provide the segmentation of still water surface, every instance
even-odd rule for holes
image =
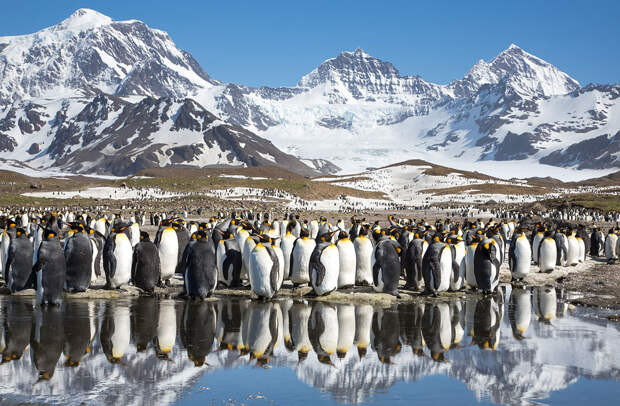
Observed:
[[[569,310],[555,290],[547,288],[511,289],[509,285],[503,294],[485,298],[478,296],[382,308],[363,305],[316,303],[286,299],[263,303],[240,299],[223,299],[212,302],[191,302],[145,298],[110,301],[66,301],[59,308],[35,308],[31,299],[0,298],[0,403],[116,404],[120,405],[163,404],[228,404],[289,405],[314,403],[331,404],[574,404],[618,404],[620,393],[620,325],[589,316],[583,309]]]

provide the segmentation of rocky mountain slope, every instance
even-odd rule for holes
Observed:
[[[512,44],[489,62],[480,60],[462,78],[443,85],[431,83],[418,76],[404,76],[389,62],[373,57],[360,49],[326,60],[292,87],[254,88],[213,80],[188,52],[178,49],[167,34],[135,20],[116,21],[93,10],[80,9],[58,25],[27,35],[0,38],[0,149],[7,158],[23,161],[41,168],[54,166],[74,171],[125,174],[137,169],[161,165],[251,165],[271,162],[304,173],[326,173],[358,171],[415,158],[465,170],[476,170],[500,177],[529,176],[555,176],[568,181],[604,175],[620,168],[620,85],[582,85],[552,65]],[[154,121],[155,113],[143,109],[164,109],[165,103],[176,108],[187,104],[213,118],[200,118],[202,127],[194,126],[188,143],[175,136],[174,113]],[[204,135],[215,116],[229,129],[234,128],[254,139],[254,144],[239,139],[236,149],[220,136]],[[103,112],[82,112],[89,104],[93,110],[101,98],[111,101]],[[159,136],[148,137],[131,131],[146,126]],[[262,149],[244,151],[244,145],[260,145]],[[113,122],[120,112],[125,112],[123,123]],[[73,127],[59,131],[61,122]]]

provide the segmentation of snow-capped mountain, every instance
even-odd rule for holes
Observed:
[[[465,170],[475,170],[506,178],[515,176],[514,168],[526,170],[518,176],[545,176],[551,173],[568,180],[604,175],[620,167],[619,85],[589,85],[585,87],[549,63],[512,44],[489,62],[480,60],[462,78],[443,85],[431,83],[418,76],[404,76],[390,62],[379,60],[360,49],[326,60],[292,87],[253,88],[233,83],[222,83],[208,76],[188,52],[178,49],[167,34],[136,20],[116,21],[93,10],[79,9],[60,24],[32,34],[0,38],[0,150],[10,155],[5,158],[20,160],[41,168],[53,166],[82,171],[108,172],[116,154],[141,161],[148,154],[148,164],[124,165],[126,173],[140,167],[180,163],[192,165],[237,164],[252,165],[247,160],[234,158],[230,151],[206,142],[187,159],[172,150],[180,146],[170,130],[178,127],[151,122],[149,127],[157,127],[158,137],[137,136],[128,129],[144,127],[144,115],[124,115],[123,131],[108,118],[82,114],[78,121],[71,120],[98,97],[116,101],[109,105],[122,112],[130,105],[142,106],[164,97],[173,105],[182,105],[190,98],[195,108],[217,117],[230,128],[234,125],[272,142],[272,147],[306,160],[295,162],[304,174],[316,169],[325,173],[358,171],[416,158]],[[53,127],[73,122],[72,137]],[[282,161],[271,154],[266,160],[287,167],[294,160]],[[129,156],[126,149],[104,146],[112,144],[140,152]],[[106,164],[93,164],[103,153]],[[82,131],[91,134],[75,138],[76,133]],[[196,144],[199,136],[183,146]],[[259,154],[248,153],[260,161]],[[597,170],[585,174],[582,169]]]
[[[59,24],[31,34],[12,37],[0,37],[0,104],[9,104],[21,99],[71,97],[78,95],[90,96],[97,91],[118,95],[146,95],[154,97],[183,97],[199,88],[212,86],[217,83],[208,76],[190,54],[177,48],[166,32],[149,28],[140,20],[114,21],[109,17],[89,9],[79,9]]]

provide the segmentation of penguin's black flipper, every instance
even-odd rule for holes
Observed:
[[[4,281],[8,284],[8,278],[11,266],[15,258],[16,244],[10,244],[9,249],[8,255],[5,264],[4,269],[4,273],[3,277]]]
[[[272,267],[270,273],[270,281],[271,287],[274,292],[278,290],[279,274],[279,260],[272,247],[268,246],[269,247],[265,247],[272,261]]]
[[[114,277],[116,269],[116,259],[114,254],[115,244],[115,234],[111,234],[106,241],[104,248],[104,271],[106,275],[106,280],[108,285],[110,284],[110,280]]]
[[[452,259],[452,266],[453,282],[456,283],[458,279],[459,275],[460,266],[459,265],[455,260],[456,254],[456,247],[453,245],[449,245],[451,251]]]
[[[293,246],[291,250],[290,260],[289,269],[289,273],[292,273],[294,261],[294,257],[293,253],[294,253],[297,242],[300,239],[296,239],[293,244]]]
[[[140,249],[140,243],[138,243],[134,248],[133,252],[132,261],[131,275],[131,279],[135,286],[136,276],[136,271],[139,265],[139,261],[140,255],[139,257],[138,252]]]

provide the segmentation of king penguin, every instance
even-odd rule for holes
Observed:
[[[93,254],[91,242],[82,224],[73,222],[71,226],[74,233],[71,237],[68,237],[64,248],[64,253],[66,264],[66,272],[65,289],[70,292],[84,292],[89,287],[92,277],[92,258]]]
[[[60,298],[64,287],[66,270],[66,265],[61,245],[57,235],[54,230],[44,229],[43,240],[39,248],[37,258],[37,263],[33,266],[36,273],[37,299],[39,303],[43,305],[47,304],[58,305],[60,302]]]
[[[530,244],[524,232],[518,227],[513,234],[513,235],[509,250],[509,256],[508,260],[513,282],[514,281],[521,280],[529,274],[532,254]]]
[[[170,285],[170,280],[176,272],[177,263],[179,258],[178,254],[179,252],[179,239],[176,231],[172,226],[168,225],[161,229],[156,238],[155,243],[158,248],[158,252],[160,259],[160,273],[161,281],[167,285]]]
[[[150,241],[149,233],[142,231],[140,234],[140,241],[135,246],[133,250],[133,258],[132,263],[131,278],[135,286],[149,293],[153,292],[156,285],[160,279],[160,260],[158,250],[154,243]]]
[[[185,290],[190,298],[204,299],[212,295],[217,285],[217,274],[216,257],[213,243],[209,240],[207,232],[203,231],[199,231],[194,234],[196,242],[187,247],[186,256],[183,262],[187,265],[184,271]]]
[[[372,242],[368,236],[368,229],[365,227],[361,227],[359,231],[359,236],[354,241],[354,245],[356,257],[356,267],[355,284],[359,286],[371,286],[373,282],[372,265],[372,260],[373,246]]]
[[[321,296],[328,294],[337,289],[339,273],[339,252],[337,246],[331,242],[332,233],[327,233],[319,237],[321,242],[316,245],[311,255],[309,263],[310,282],[316,295]]]
[[[424,280],[426,293],[431,293],[436,297],[440,292],[444,292],[449,289],[451,276],[453,272],[453,261],[451,249],[448,244],[441,242],[439,236],[435,236],[432,243],[430,244],[423,257],[422,268],[422,272]]]
[[[338,237],[337,246],[339,253],[339,265],[338,288],[340,289],[353,287],[355,283],[356,269],[356,254],[354,245],[348,237],[345,231],[341,231]]]
[[[557,257],[557,249],[555,241],[552,237],[552,232],[548,230],[545,234],[538,247],[538,265],[541,272],[550,273],[555,269]]]
[[[114,226],[106,241],[104,248],[104,269],[106,276],[106,287],[109,289],[117,289],[122,285],[128,283],[131,277],[131,273],[133,250],[129,238],[125,232],[128,225],[120,224]]]
[[[299,238],[297,238],[291,252],[290,275],[290,280],[293,282],[294,286],[298,286],[306,284],[310,282],[309,266],[310,262],[310,258],[316,246],[316,240],[309,238],[309,234],[306,230],[302,230]]]
[[[283,273],[283,265],[280,260],[271,243],[271,238],[266,235],[260,235],[260,242],[253,248],[250,258],[250,263],[249,276],[252,292],[260,298],[266,299],[270,299],[277,293],[281,286]]]
[[[375,291],[387,293],[394,296],[399,297],[398,286],[401,271],[400,256],[402,248],[396,240],[390,237],[379,240],[376,245],[372,257],[373,283]]]
[[[487,239],[480,243],[476,249],[474,260],[474,271],[478,288],[485,294],[489,294],[494,291],[495,291],[499,283],[499,272],[500,262],[498,256],[500,254],[496,244],[495,245],[491,239]]]
[[[34,275],[32,269],[33,245],[22,228],[16,229],[16,238],[11,241],[7,260],[5,265],[7,278],[8,287],[12,293],[33,287],[34,281]]]

